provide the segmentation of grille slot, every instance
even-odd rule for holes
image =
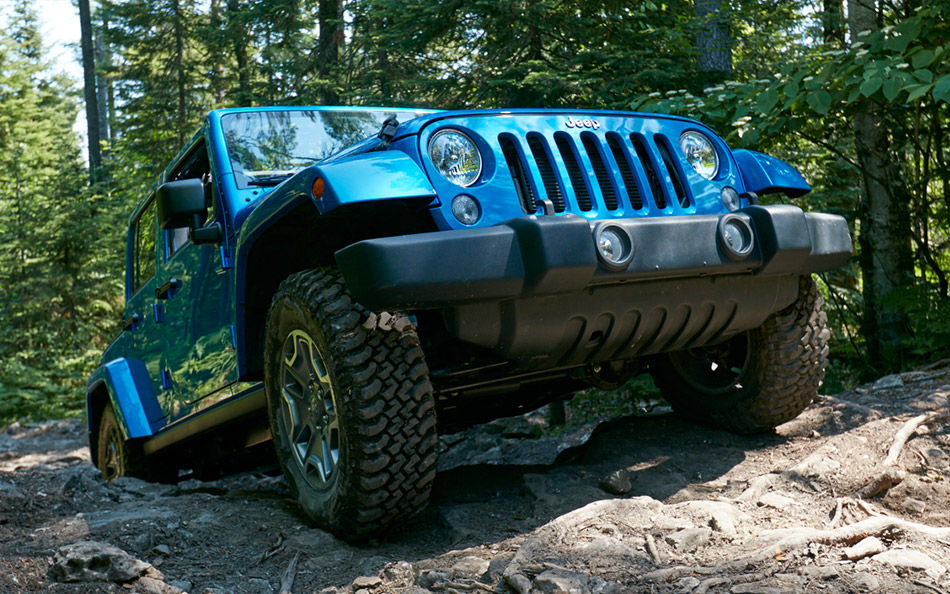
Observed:
[[[630,137],[631,142],[643,167],[653,195],[654,202],[659,209],[666,208],[666,200],[661,181],[658,175],[651,159],[644,140],[639,134],[631,134]]]
[[[638,210],[643,207],[643,200],[633,172],[632,165],[628,159],[627,153],[622,146],[623,142],[620,136],[616,132],[611,132],[606,135],[607,144],[610,148],[621,174],[621,179],[627,192],[632,207]]]
[[[527,178],[526,167],[516,145],[514,138],[507,134],[499,135],[499,142],[513,180],[523,211],[528,214],[534,214],[537,210],[537,201],[532,187]]]
[[[586,181],[575,153],[574,143],[571,137],[562,131],[555,133],[555,142],[557,146],[568,173],[569,178],[577,200],[578,206],[582,211],[590,211],[593,207],[590,192],[587,186]]]
[[[608,210],[615,210],[619,208],[617,193],[614,187],[603,158],[601,151],[600,142],[594,134],[589,132],[584,132],[581,136],[582,142],[586,150],[594,170],[596,178],[602,193],[605,205]]]
[[[564,212],[565,208],[565,202],[557,175],[552,164],[547,143],[543,136],[535,132],[527,134],[527,142],[533,156],[540,172],[542,184],[545,189],[548,198],[553,203],[556,212]]]
[[[688,207],[690,203],[688,195],[679,170],[675,162],[669,147],[665,138],[658,135],[654,138],[673,185],[675,193],[681,207]]]

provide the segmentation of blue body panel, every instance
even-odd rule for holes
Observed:
[[[345,160],[312,167],[314,177],[319,176],[325,180],[325,191],[321,199],[314,202],[322,215],[345,204],[362,202],[399,199],[424,199],[427,203],[436,197],[436,193],[420,167],[403,152],[396,150],[388,150],[359,154]]]
[[[145,366],[141,361],[122,357],[113,360],[98,368],[89,381],[89,394],[99,385],[104,383],[109,393],[111,402],[122,430],[126,437],[130,439],[150,436],[162,426],[162,414],[157,402],[150,378]],[[87,411],[92,409],[87,395]]]
[[[759,152],[742,149],[732,151],[740,171],[746,190],[760,194],[783,192],[792,197],[801,196],[811,191],[811,187],[796,169],[784,161]]]

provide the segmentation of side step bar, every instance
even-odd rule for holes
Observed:
[[[144,442],[142,446],[145,454],[149,455],[191,438],[229,422],[262,410],[266,407],[266,401],[263,384],[258,384],[238,395],[227,400],[214,405],[205,410],[185,418],[171,425]]]

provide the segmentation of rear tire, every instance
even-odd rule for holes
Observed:
[[[177,467],[157,456],[146,457],[137,443],[126,440],[122,432],[116,414],[110,402],[104,408],[100,418],[97,439],[97,456],[95,464],[104,480],[111,482],[122,476],[128,476],[155,482],[174,483],[177,479]]]
[[[751,433],[767,431],[798,416],[816,398],[827,364],[829,331],[821,297],[811,276],[800,277],[798,297],[793,304],[769,317],[761,327],[734,337],[722,344],[666,354],[659,357],[652,367],[654,382],[677,413],[694,421],[740,433]]]
[[[268,313],[265,344],[265,384],[270,425],[277,456],[291,490],[305,513],[317,524],[348,540],[359,539],[400,524],[423,509],[428,499],[435,474],[437,440],[434,401],[428,371],[414,326],[404,314],[372,313],[353,300],[338,272],[310,270],[291,275],[281,284]]]

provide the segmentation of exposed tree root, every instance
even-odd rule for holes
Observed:
[[[945,539],[950,537],[950,527],[934,527],[889,516],[874,516],[856,523],[833,529],[800,528],[781,531],[788,534],[769,545],[755,551],[744,559],[754,561],[766,559],[779,554],[805,547],[811,543],[830,545],[851,545],[869,536],[878,536],[890,530],[896,530],[937,539]]]
[[[926,423],[932,423],[947,418],[950,414],[944,411],[935,411],[930,413],[919,415],[905,422],[895,435],[885,458],[879,466],[875,476],[856,493],[860,498],[869,498],[885,493],[891,488],[902,482],[907,475],[903,470],[895,467],[904,447],[920,426]]]
[[[727,572],[737,573],[764,561],[770,560],[782,554],[806,547],[812,543],[828,545],[852,545],[869,536],[878,536],[892,530],[924,536],[938,540],[950,538],[950,527],[936,527],[908,521],[889,516],[877,515],[849,525],[833,529],[798,528],[778,531],[785,535],[772,543],[736,560],[711,566],[680,566],[667,568],[647,573],[643,577],[646,581],[661,582],[670,582],[686,575],[703,576],[720,576]],[[700,583],[709,582],[705,589],[722,584],[713,578]],[[756,581],[769,577],[768,573],[762,573],[747,581]],[[878,513],[869,507],[871,513]]]

